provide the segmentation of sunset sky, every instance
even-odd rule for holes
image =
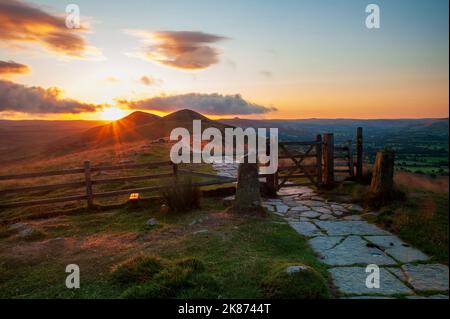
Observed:
[[[392,0],[388,1],[328,0],[263,1],[259,0],[207,1],[194,0],[102,1],[83,0],[63,1],[32,1],[0,0],[0,118],[12,119],[27,118],[70,119],[114,119],[138,109],[163,114],[181,108],[190,108],[215,118],[235,116],[253,118],[393,118],[448,117],[449,54],[448,29],[448,0]],[[82,29],[69,30],[65,25],[66,7],[71,2],[80,7]],[[381,29],[367,29],[365,8],[368,3],[377,3],[381,11]]]

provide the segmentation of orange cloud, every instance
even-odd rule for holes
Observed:
[[[146,42],[151,42],[145,47],[143,52],[145,57],[162,65],[185,70],[198,70],[207,68],[214,64],[218,63],[220,52],[209,44],[218,42],[227,39],[226,37],[200,32],[192,31],[160,31],[156,32],[136,31],[131,31],[133,35],[140,37]]]
[[[38,7],[18,0],[0,0],[0,23],[1,27],[0,38],[6,45],[16,42],[29,42],[39,44],[52,51],[75,57],[84,57],[87,52],[94,49],[88,46],[84,38],[79,35],[79,31],[87,31],[83,28],[77,29],[70,29],[65,26],[65,17],[53,15],[44,11]]]
[[[39,87],[29,87],[9,81],[4,80],[0,80],[0,112],[8,111],[30,113],[69,113],[76,114],[86,112],[95,112],[100,109],[102,109],[102,105],[95,105],[81,102],[71,99],[61,99],[61,91],[59,88],[53,87],[46,89]]]
[[[0,61],[0,74],[25,74],[30,72],[30,68],[26,65],[14,62],[15,61]]]

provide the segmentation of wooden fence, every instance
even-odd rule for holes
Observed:
[[[211,179],[204,181],[196,182],[192,183],[197,186],[204,186],[228,183],[235,181],[234,179],[217,175],[183,169],[179,169],[178,165],[168,161],[149,163],[106,166],[92,167],[90,161],[85,161],[83,168],[79,168],[63,170],[9,175],[0,176],[0,181],[25,179],[54,176],[84,174],[84,181],[51,184],[31,186],[16,188],[11,188],[0,190],[0,195],[14,193],[25,193],[42,190],[53,190],[65,188],[76,188],[85,187],[85,194],[71,195],[62,197],[41,199],[15,202],[0,202],[0,209],[36,205],[49,204],[61,202],[86,200],[88,207],[94,206],[94,199],[128,194],[133,193],[158,191],[173,186],[166,182],[168,178],[176,182],[179,175],[183,175],[196,176]],[[114,171],[132,169],[152,169],[161,167],[172,167],[171,172],[155,174],[150,174],[102,179],[92,179],[92,173],[103,171]],[[120,182],[151,180],[154,179],[165,179],[166,183],[163,185],[124,189],[102,192],[93,192],[93,185],[108,184]]]
[[[72,201],[86,200],[88,207],[92,207],[96,198],[110,197],[134,193],[158,191],[171,186],[167,182],[163,185],[142,187],[99,192],[93,192],[93,185],[108,184],[120,182],[141,181],[156,179],[172,179],[175,184],[179,175],[195,176],[210,179],[205,181],[196,182],[192,183],[197,186],[203,186],[224,184],[233,182],[237,179],[179,168],[179,166],[169,161],[149,163],[106,166],[91,166],[90,161],[85,161],[83,168],[0,176],[0,181],[25,179],[54,176],[83,174],[85,180],[79,181],[4,189],[0,190],[0,195],[14,193],[24,193],[42,190],[55,190],[63,188],[85,188],[85,194],[71,195],[62,197],[12,202],[0,202],[0,209]],[[334,135],[330,133],[316,136],[316,140],[310,141],[279,142],[279,160],[286,160],[291,161],[293,165],[279,167],[278,172],[270,175],[259,175],[266,178],[266,185],[275,192],[283,187],[310,185],[329,188],[333,187],[335,180],[335,173],[345,172],[358,179],[362,177],[363,146],[362,129],[358,127],[356,137],[356,163],[354,159],[352,142],[348,141],[345,146],[336,146],[334,142]],[[92,172],[113,171],[131,169],[152,169],[160,167],[172,167],[171,171],[166,173],[150,174],[102,179],[92,179]],[[344,152],[347,162],[345,167],[335,166],[336,153]],[[310,158],[315,159],[313,163],[303,163]],[[303,179],[305,182],[296,182]]]

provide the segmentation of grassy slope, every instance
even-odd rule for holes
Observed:
[[[94,213],[78,211],[77,214],[30,222],[30,226],[39,231],[45,237],[35,241],[26,241],[17,238],[16,234],[6,234],[0,241],[0,297],[13,298],[31,298],[35,297],[52,298],[81,298],[118,297],[123,292],[123,288],[116,285],[110,280],[110,271],[113,266],[133,256],[159,256],[170,261],[185,257],[196,257],[204,263],[208,273],[218,281],[218,289],[212,292],[214,297],[229,298],[259,298],[264,296],[261,287],[261,283],[270,271],[279,265],[287,262],[307,264],[316,269],[326,278],[325,267],[319,263],[308,246],[306,240],[297,234],[285,223],[274,217],[264,220],[231,216],[223,212],[223,208],[216,199],[204,199],[201,210],[177,216],[163,216],[157,212],[157,204],[136,207],[126,206]],[[81,271],[81,289],[71,290],[65,288],[65,266],[70,263],[79,264]],[[159,222],[159,226],[149,227],[144,224],[151,217],[156,217]],[[201,222],[190,226],[191,221],[200,218]],[[207,233],[194,233],[207,228]],[[211,292],[204,296],[211,297]]]

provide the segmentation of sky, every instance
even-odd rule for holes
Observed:
[[[115,119],[136,110],[144,110],[162,115],[181,108],[190,108],[214,118],[228,117],[255,118],[404,118],[448,117],[449,81],[448,0],[370,0],[287,0],[279,1],[259,0],[203,1],[197,0],[99,1],[34,1],[0,0],[0,119]],[[80,9],[81,29],[66,28],[66,6],[72,2]],[[366,5],[376,3],[380,9],[380,29],[366,28]]]

